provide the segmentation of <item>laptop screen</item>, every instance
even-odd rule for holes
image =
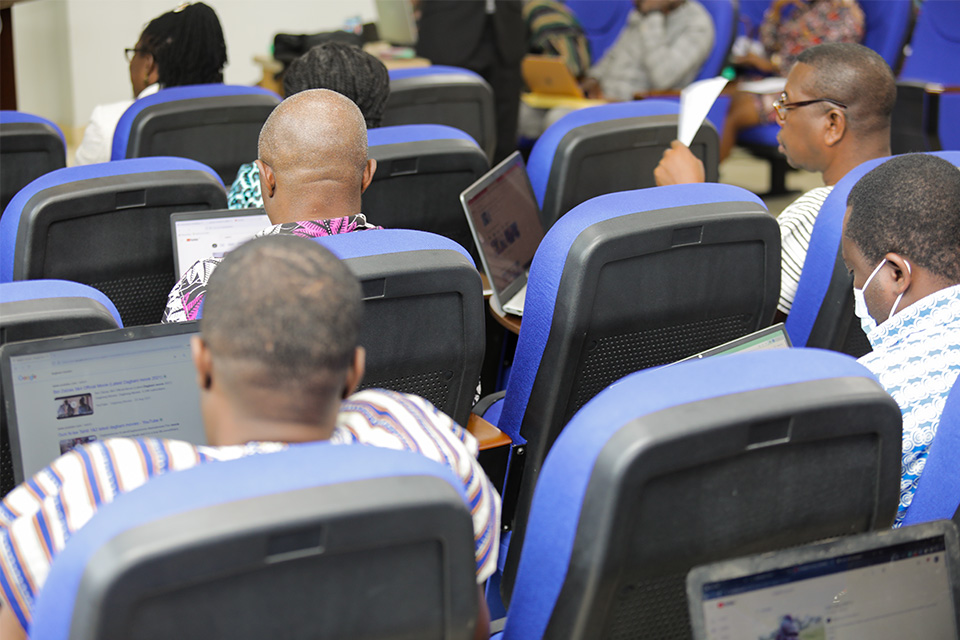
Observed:
[[[272,224],[262,209],[250,209],[248,210],[226,210],[171,214],[172,235],[174,246],[174,257],[178,278],[195,263],[200,260],[221,257]]]
[[[538,205],[520,154],[515,152],[461,194],[461,199],[485,269],[502,305],[526,283],[526,274],[544,234]]]
[[[733,575],[727,579],[706,581],[699,585],[699,612],[692,611],[697,640],[809,638],[824,640],[918,638],[956,639],[957,635],[951,569],[956,560],[955,541],[951,550],[943,533],[927,531],[925,537],[884,542],[884,535],[868,534],[852,540],[853,548],[843,549],[844,544],[806,547],[798,551],[786,550],[780,554],[799,553],[798,561],[790,564],[776,563],[779,554],[769,554],[765,561],[777,565],[764,569],[761,559],[758,571],[742,573],[733,568]]]
[[[793,346],[783,323],[778,323],[742,337],[678,361],[682,362],[720,355],[728,355],[740,352],[758,351],[772,349],[788,348]]]
[[[75,336],[5,344],[0,352],[7,422],[15,482],[20,482],[39,471],[61,454],[77,446],[108,437],[153,437],[183,440],[196,444],[205,444],[199,404],[199,395],[189,342],[198,329],[196,322],[178,325],[160,325],[105,331]]]

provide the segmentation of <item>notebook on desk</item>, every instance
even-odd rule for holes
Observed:
[[[211,210],[207,211],[171,214],[171,234],[176,275],[178,279],[199,260],[221,257],[272,224],[263,209],[239,209],[237,210]]]
[[[461,193],[460,199],[484,269],[490,284],[494,303],[501,312],[522,316],[530,265],[544,234],[539,207],[520,153],[515,152]]]
[[[687,595],[694,640],[777,640],[785,638],[816,640],[900,640],[905,638],[958,639],[957,600],[959,554],[956,528],[951,521],[940,521],[891,530],[885,530],[693,568],[687,576]]]
[[[189,342],[199,329],[196,322],[162,325],[151,325],[30,341],[8,343],[0,347],[0,373],[14,482],[19,483],[42,469],[63,453],[83,444],[109,437],[152,437],[182,440],[201,445],[206,441],[200,412],[199,395]]]
[[[792,347],[792,344],[783,322],[773,325],[715,347],[693,355],[678,361],[682,362],[720,355],[729,355],[733,353]]]

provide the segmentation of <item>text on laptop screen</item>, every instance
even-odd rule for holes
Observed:
[[[704,621],[707,640],[777,640],[784,638],[811,640],[830,640],[922,638],[956,639],[955,617],[943,535],[801,564],[719,582],[706,582],[702,588]]]
[[[214,258],[221,258],[236,247],[250,239],[257,233],[271,224],[266,214],[252,215],[237,214],[232,216],[175,220],[175,235],[178,277],[199,260]]]
[[[10,369],[16,412],[16,433],[10,437],[17,442],[24,477],[30,477],[63,453],[79,445],[109,437],[153,437],[184,440],[197,444],[205,444],[199,404],[199,396],[189,343],[192,332],[10,357]]]
[[[518,160],[510,166],[492,183],[469,200],[467,206],[473,221],[480,246],[490,270],[491,285],[501,292],[529,268],[537,248],[544,235],[539,216],[539,208],[518,155]]]

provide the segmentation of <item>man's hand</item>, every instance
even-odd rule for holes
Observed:
[[[699,183],[705,182],[705,171],[703,163],[683,144],[676,140],[671,143],[671,147],[665,151],[660,162],[654,171],[655,182],[659,186],[678,184]]]

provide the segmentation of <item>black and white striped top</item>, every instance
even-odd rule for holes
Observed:
[[[798,283],[806,257],[815,220],[823,203],[833,188],[832,185],[813,189],[805,193],[783,210],[777,219],[781,235],[781,288],[778,309],[785,314],[789,314],[797,289]]]

